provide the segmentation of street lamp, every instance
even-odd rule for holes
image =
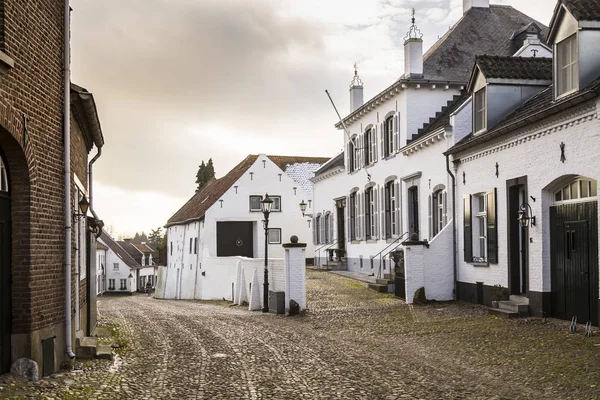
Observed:
[[[307,206],[303,199],[302,202],[299,204],[301,212],[302,212],[303,217],[312,217],[312,214],[307,214],[305,213]]]
[[[268,297],[269,284],[268,281],[268,229],[269,215],[271,211],[273,200],[266,193],[264,200],[261,201],[261,209],[264,215],[265,242],[265,252],[264,275],[264,283],[263,306],[262,312],[269,312]]]
[[[527,228],[530,226],[536,226],[536,217],[532,215],[532,211],[531,206],[527,203],[523,203],[520,207],[518,212],[518,216],[517,220],[523,228]]]
[[[81,213],[75,213],[74,215],[77,217],[85,217],[89,208],[89,203],[85,195],[83,195],[83,196],[79,202],[78,204]]]

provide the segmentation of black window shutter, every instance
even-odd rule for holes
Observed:
[[[465,262],[472,262],[473,258],[472,239],[472,229],[471,206],[471,195],[465,195],[464,198],[464,208],[463,212],[464,216],[464,258]]]
[[[498,238],[497,219],[496,196],[496,190],[495,188],[486,193],[487,201],[487,233],[488,263],[498,264]]]

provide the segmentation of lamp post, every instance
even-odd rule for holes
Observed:
[[[268,229],[269,215],[271,211],[273,200],[266,194],[264,199],[261,202],[261,208],[264,215],[265,242],[265,252],[264,275],[264,282],[263,307],[262,312],[269,312],[268,297],[269,284],[268,281]]]

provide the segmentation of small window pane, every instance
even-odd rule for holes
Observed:
[[[590,196],[591,197],[596,197],[597,195],[597,183],[596,181],[592,181],[588,184],[590,184],[590,190],[589,188]]]
[[[272,211],[281,211],[281,198],[279,197],[272,197],[273,203],[272,207]]]
[[[253,211],[260,211],[261,209],[261,204],[262,197],[260,196],[250,196],[250,210]]]
[[[479,212],[485,212],[485,196],[479,196]]]
[[[281,229],[269,229],[268,237],[270,245],[271,244],[277,244],[281,243]]]
[[[575,199],[579,198],[578,190],[578,186],[577,182],[570,184],[571,188],[571,199]]]
[[[585,181],[579,181],[580,187],[580,197],[583,198],[587,198],[589,195],[589,188],[588,181],[583,180]]]
[[[555,201],[562,201],[562,190],[560,191],[558,191],[555,195]]]
[[[571,199],[570,192],[570,186],[568,186],[563,189],[563,200],[569,200]]]

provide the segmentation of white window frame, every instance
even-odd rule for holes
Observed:
[[[557,204],[561,204],[575,202],[595,201],[598,197],[598,185],[597,181],[586,178],[578,178],[568,182],[568,184],[564,185],[559,189],[554,192],[554,202]],[[586,189],[587,195],[582,197],[582,195],[584,184]],[[573,194],[573,187],[575,187],[577,192],[575,196]]]
[[[375,201],[374,196],[376,188],[372,187],[365,190],[365,231],[369,235],[364,239],[371,240],[376,237],[375,224]]]
[[[119,263],[113,263],[113,271],[118,271],[119,269]]]
[[[473,262],[488,262],[487,233],[487,200],[486,193],[479,193],[472,196],[472,232],[473,238],[472,242],[473,250]],[[482,247],[482,242],[483,244],[483,250]]]
[[[384,144],[385,146],[384,153],[384,157],[391,157],[394,153],[394,132],[393,130],[394,116],[392,115],[385,120],[384,128],[385,136]]]
[[[260,195],[250,195],[249,198],[249,211],[252,212],[260,212],[262,211],[260,202],[262,201],[262,196]],[[258,198],[259,200],[258,204],[258,208],[254,208],[252,207],[252,203],[253,199],[255,199]]]
[[[269,196],[273,201],[271,212],[280,212],[282,211],[281,202],[281,196]],[[277,202],[278,206],[276,208],[276,204]],[[275,201],[276,200],[278,201]]]
[[[555,53],[556,67],[555,74],[556,78],[555,87],[555,97],[558,98],[563,97],[575,92],[579,89],[578,37],[576,33],[561,41],[555,45]],[[562,59],[565,52],[568,52],[568,59],[564,64]],[[567,84],[565,78],[571,81]],[[567,76],[562,76],[564,72]]]
[[[484,132],[487,128],[487,86],[474,93],[473,111],[474,119],[473,124],[475,133]],[[478,122],[481,115],[481,126],[478,125]],[[481,106],[477,103],[479,98],[481,101]]]

